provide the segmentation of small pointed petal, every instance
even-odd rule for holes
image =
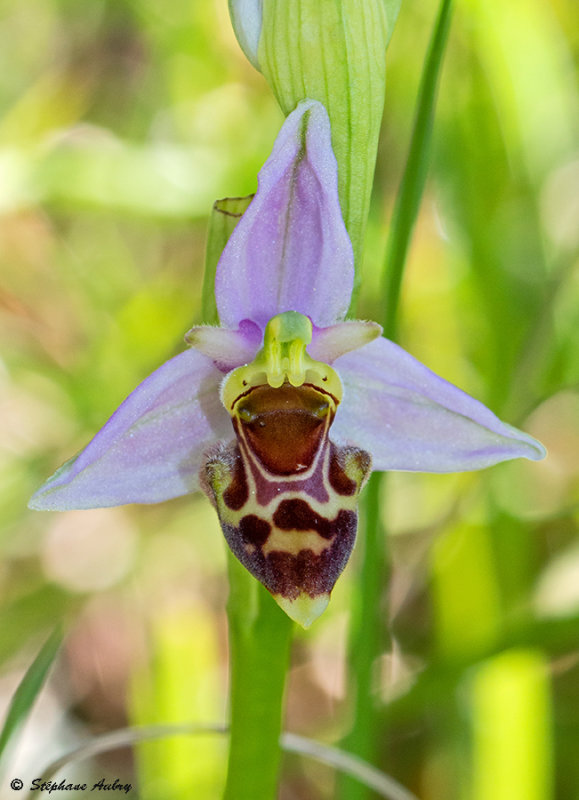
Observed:
[[[260,71],[258,59],[258,49],[262,26],[263,10],[263,0],[229,0],[229,9],[233,27],[239,43],[244,53],[253,66]]]
[[[343,318],[348,308],[354,280],[353,252],[343,221],[338,198],[337,167],[331,144],[331,132],[327,113],[320,103],[309,100],[301,103],[284,123],[270,157],[260,172],[258,192],[231,236],[217,268],[215,287],[217,306],[221,323],[224,327],[236,329],[242,319],[251,319],[263,329],[271,318],[283,312],[293,310],[309,316],[315,326],[326,327]]]
[[[239,329],[235,331],[208,326],[195,326],[185,336],[185,341],[198,351],[212,360],[217,367],[223,372],[227,372],[253,360],[261,344],[262,334],[258,326],[246,320],[241,323]]]
[[[467,471],[486,467],[502,461],[520,457],[539,460],[545,456],[545,450],[541,444],[526,434],[502,422],[484,405],[436,375],[395,344],[382,338],[338,359],[335,365],[344,385],[344,398],[337,414],[332,431],[336,442],[352,443],[372,453],[373,469],[439,472]]]
[[[223,374],[204,356],[192,350],[183,353],[168,361],[145,380],[124,402],[101,430],[81,453],[61,467],[32,497],[28,507],[39,510],[65,510],[104,507],[133,503],[155,503],[192,492],[199,487],[198,475],[204,451],[219,438],[232,438],[231,421],[218,400],[219,385]]]
[[[316,360],[326,363],[331,364],[339,357],[354,350],[358,349],[381,335],[383,329],[378,323],[371,321],[350,320],[327,327],[314,329],[312,341],[308,348],[309,355]]]

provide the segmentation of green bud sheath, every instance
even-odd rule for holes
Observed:
[[[203,318],[206,324],[218,324],[219,320],[215,297],[215,275],[218,261],[231,234],[253,198],[253,194],[242,198],[224,198],[216,201],[213,206],[210,218],[205,260],[205,268],[202,292],[202,302]]]
[[[262,25],[258,53],[260,69],[270,84],[285,114],[289,114],[303,98],[316,99],[324,104],[331,120],[333,148],[338,162],[340,202],[345,223],[353,245],[356,264],[359,268],[373,179],[379,133],[383,111],[385,87],[385,52],[394,21],[397,3],[374,0],[264,0]]]

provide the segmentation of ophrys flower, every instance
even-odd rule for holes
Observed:
[[[545,449],[531,437],[502,422],[484,406],[427,369],[398,346],[381,337],[377,323],[344,320],[352,291],[354,272],[352,249],[341,217],[329,120],[322,104],[304,100],[287,119],[260,174],[258,192],[228,241],[217,269],[215,289],[221,328],[199,326],[186,335],[191,348],[162,365],[130,395],[84,450],[58,470],[31,499],[31,508],[53,510],[158,502],[203,488],[215,505],[227,542],[240,561],[265,585],[288,614],[306,627],[321,613],[354,545],[358,494],[371,469],[446,472],[477,469],[515,457],[543,458]]]

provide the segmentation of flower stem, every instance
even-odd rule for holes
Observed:
[[[223,800],[276,800],[278,777],[281,754],[279,742],[282,724],[284,692],[293,624],[275,603],[269,594],[239,563],[232,555],[228,554],[230,593],[228,605],[231,684],[230,689],[230,745],[227,781]]]
[[[280,609],[269,594],[228,551],[227,555],[230,591],[227,609],[229,626],[230,708],[230,745],[224,800],[276,800],[281,755],[280,744],[285,683],[288,665],[293,623]],[[203,317],[206,324],[217,324],[218,317],[213,290],[217,263],[228,239],[252,197],[219,199],[214,205],[208,234],[203,301]]]

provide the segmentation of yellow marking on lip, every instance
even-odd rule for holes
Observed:
[[[302,551],[309,550],[318,556],[332,546],[333,539],[325,539],[314,531],[281,531],[274,527],[270,533],[266,542],[262,547],[262,551],[265,557],[276,550],[296,556]]]

